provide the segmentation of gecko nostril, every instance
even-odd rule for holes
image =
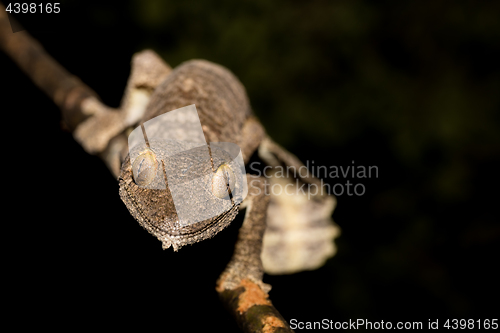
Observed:
[[[133,163],[132,168],[134,179],[137,185],[142,186],[146,186],[151,183],[155,176],[157,172],[158,168],[158,163],[154,152],[147,148],[135,159]]]
[[[231,191],[234,191],[235,185],[235,177],[233,172],[231,168],[228,164],[224,163],[219,166],[214,175],[212,179],[212,193],[217,197],[223,199],[229,199],[228,186]]]

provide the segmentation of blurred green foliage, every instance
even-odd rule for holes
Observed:
[[[132,53],[148,48],[154,49],[173,67],[193,58],[206,59],[230,68],[246,87],[253,109],[273,138],[305,161],[314,161],[316,166],[377,165],[380,178],[362,180],[367,192],[361,197],[340,195],[333,217],[343,230],[338,242],[338,254],[320,270],[281,277],[266,276],[264,281],[273,285],[272,301],[285,317],[305,320],[369,318],[373,320],[455,318],[479,318],[498,313],[498,273],[496,269],[500,238],[500,227],[496,206],[498,200],[500,153],[500,1],[378,1],[362,0],[340,1],[198,1],[127,0],[116,4],[95,0],[75,1],[75,12],[81,15],[79,26],[83,33],[66,41],[79,49],[74,52],[58,39],[35,35],[57,60],[96,90],[106,103],[116,107],[129,73],[125,70]],[[339,180],[325,179],[331,185]]]
[[[476,294],[472,285],[484,282],[483,292],[490,289],[491,274],[486,253],[497,247],[500,237],[493,197],[499,183],[496,175],[500,153],[500,2],[452,1],[237,1],[184,1],[136,0],[128,3],[132,21],[142,35],[136,50],[153,47],[172,67],[192,58],[203,58],[226,66],[238,76],[247,89],[253,108],[272,137],[305,160],[315,160],[318,165],[349,165],[353,159],[359,164],[380,166],[381,178],[367,182],[367,193],[363,198],[341,197],[334,217],[343,229],[338,255],[317,279],[331,279],[330,296],[335,309],[345,311],[345,317],[382,315],[387,312],[404,315],[404,308],[418,309],[428,301],[427,313],[477,314],[487,308],[487,302]],[[314,297],[303,295],[302,302],[315,302]],[[277,294],[275,302],[286,302],[286,296]],[[298,275],[296,284],[309,283]],[[471,271],[461,272],[465,261]],[[285,283],[278,278],[271,278],[271,283]],[[322,294],[320,287],[312,295]]]
[[[222,64],[235,72],[247,89],[254,108],[275,140],[292,147],[300,145],[303,135],[313,144],[341,146],[369,131],[383,133],[390,142],[390,151],[407,167],[418,170],[424,168],[429,154],[439,155],[440,165],[433,171],[435,179],[434,191],[439,195],[459,195],[466,171],[464,167],[448,172],[464,152],[498,150],[499,137],[497,112],[500,104],[499,56],[500,24],[498,3],[412,1],[408,2],[386,1],[312,1],[308,2],[264,1],[176,1],[133,1],[129,4],[133,20],[142,31],[143,39],[139,49],[147,47],[155,49],[173,66],[191,58],[203,58]]]

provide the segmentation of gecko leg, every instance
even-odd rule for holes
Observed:
[[[171,72],[171,68],[154,52],[150,50],[146,50],[133,55],[131,65],[131,72],[121,104],[118,109],[111,108],[103,104],[95,97],[88,98],[82,102],[82,109],[89,117],[74,130],[74,137],[84,148],[89,154],[100,154],[114,175],[118,178],[121,163],[127,152],[127,136],[125,130],[130,127],[138,124],[144,113],[147,105],[154,90]]]
[[[252,155],[257,149],[261,143],[264,138],[266,137],[266,133],[261,123],[253,116],[252,116],[247,119],[243,125],[242,130],[241,140],[238,144],[242,152],[244,163],[247,164],[249,160]]]

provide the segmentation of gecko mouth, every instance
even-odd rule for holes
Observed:
[[[193,228],[194,225],[190,225],[179,228],[180,233],[175,233],[171,234],[166,230],[164,231],[170,235],[168,236],[181,237],[191,237],[202,233],[215,226],[219,231],[225,228],[234,218],[237,213],[240,204],[232,204],[231,208],[223,213],[213,218],[198,222],[199,227]],[[227,224],[224,222],[227,221]]]
[[[211,218],[188,225],[182,226],[178,218],[170,220],[166,218],[162,221],[153,221],[151,217],[144,210],[137,200],[130,186],[124,178],[120,176],[118,180],[119,182],[119,191],[121,199],[125,203],[131,214],[139,223],[146,230],[160,240],[166,236],[174,243],[180,246],[197,242],[203,239],[210,238],[227,227],[234,219],[237,214],[240,203],[232,199],[230,208],[218,215]]]

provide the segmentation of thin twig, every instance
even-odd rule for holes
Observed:
[[[81,102],[85,99],[91,96],[97,98],[97,94],[87,86],[77,77],[71,74],[49,55],[40,44],[25,31],[14,33],[12,31],[7,13],[4,6],[0,2],[0,47],[28,76],[38,87],[48,95],[61,110],[64,121],[72,131],[87,117],[84,113],[81,107]]]

